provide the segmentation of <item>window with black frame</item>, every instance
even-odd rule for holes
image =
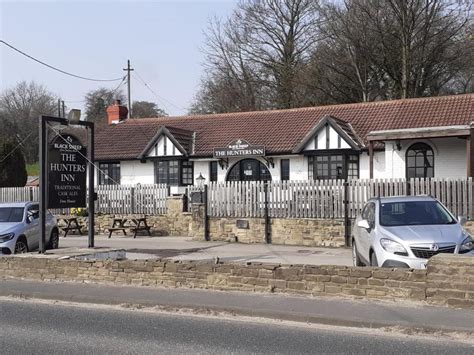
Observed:
[[[424,143],[416,143],[408,148],[406,155],[406,178],[434,178],[434,154],[432,148],[428,145]]]
[[[121,177],[120,168],[120,162],[109,162],[107,163],[99,163],[99,185],[120,185],[120,175]]]
[[[290,160],[288,159],[281,159],[280,164],[281,171],[280,172],[282,181],[289,180],[290,178]]]
[[[308,156],[308,174],[310,180],[319,180],[342,179],[353,179],[359,177],[359,159],[358,155],[336,154],[326,154],[322,155]]]
[[[216,161],[211,161],[210,164],[210,181],[212,182],[216,182],[218,178],[218,162]]]
[[[184,185],[193,185],[193,162],[189,161],[182,161],[181,164],[181,184]]]
[[[173,186],[192,185],[193,183],[193,162],[189,161],[171,160],[162,160],[158,161],[155,161],[155,179],[156,183],[161,184],[165,184]]]

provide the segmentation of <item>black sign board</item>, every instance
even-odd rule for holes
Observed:
[[[62,136],[58,136],[48,145],[48,160],[47,164],[48,184],[48,195],[47,204],[48,208],[61,208],[86,207],[86,180],[87,170],[86,149],[78,139],[72,135],[68,134],[62,134]]]
[[[215,148],[213,154],[215,158],[242,157],[263,156],[265,155],[265,147],[261,145],[251,145],[246,140],[239,139],[230,143],[227,147],[221,148]]]

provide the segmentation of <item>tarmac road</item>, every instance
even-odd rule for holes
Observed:
[[[88,306],[78,306],[19,300],[0,299],[0,352],[4,354],[35,354],[39,353],[56,354],[103,354],[107,353],[122,354],[135,354],[158,353],[181,354],[187,353],[224,354],[228,353],[239,354],[259,353],[276,354],[322,353],[405,354],[472,354],[474,350],[473,345],[431,338],[385,335],[375,331],[371,333],[351,332],[333,327],[327,329],[305,326],[297,326],[272,322],[262,323],[240,320],[232,320],[168,314]]]

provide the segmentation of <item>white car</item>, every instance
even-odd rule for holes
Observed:
[[[456,218],[435,198],[427,196],[409,196],[405,197],[384,197],[369,200],[365,206],[361,215],[357,218],[353,229],[352,252],[354,266],[368,265],[373,266],[411,268],[422,269],[426,267],[429,258],[439,253],[472,255],[474,251],[474,241],[467,231],[462,227],[466,220],[460,217]]]
[[[40,235],[39,204],[32,202],[21,202],[17,203],[0,203],[0,254],[13,254],[24,253],[36,250],[39,246]],[[46,249],[56,249],[59,245],[59,231],[55,217],[49,211],[46,215]]]

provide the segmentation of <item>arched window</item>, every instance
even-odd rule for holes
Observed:
[[[428,145],[424,143],[416,143],[409,147],[406,153],[406,178],[434,178],[434,154],[432,148]]]
[[[227,181],[269,181],[272,179],[269,171],[265,165],[261,162],[255,159],[245,159],[236,163],[229,171],[227,177]]]

